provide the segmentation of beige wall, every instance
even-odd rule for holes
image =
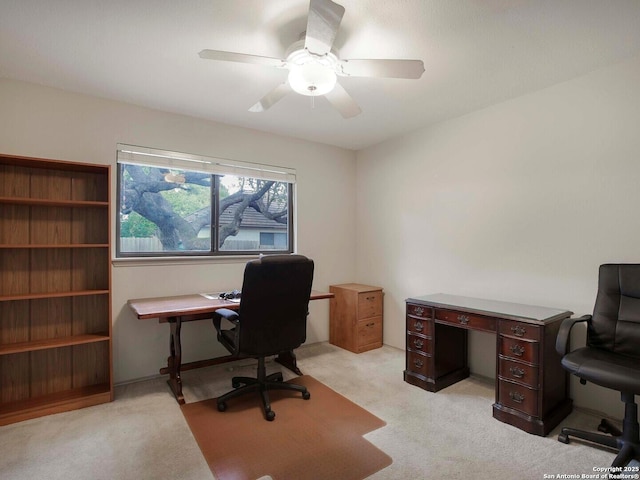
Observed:
[[[580,314],[592,311],[599,264],[607,262],[638,262],[640,225],[635,213],[640,202],[640,136],[636,135],[640,119],[640,57],[621,64],[419,131],[356,153],[326,146],[6,80],[0,80],[0,152],[114,165],[117,142],[294,167],[298,172],[298,250],[316,260],[315,288],[323,290],[333,283],[357,281],[385,287],[385,343],[404,349],[404,299],[412,295],[442,292],[565,308]],[[125,307],[128,298],[237,288],[244,261],[217,261],[196,263],[137,265],[118,263],[113,270],[114,356],[115,380],[120,382],[155,374],[166,360],[169,327],[150,321],[137,321]],[[222,353],[207,321],[184,329],[185,362]],[[576,404],[621,417],[619,395],[591,385],[571,384]],[[493,336],[485,334],[471,335],[471,369],[486,377],[494,375]],[[328,340],[328,301],[312,304],[308,342]]]
[[[357,163],[357,280],[386,288],[384,342],[397,347],[404,347],[404,300],[411,296],[442,292],[569,309],[579,315],[592,312],[596,292],[598,265],[609,262],[640,262],[640,218],[637,213],[640,202],[640,57],[577,79],[469,114],[359,152]],[[575,404],[622,416],[619,395],[592,385],[583,386],[571,383]],[[494,338],[487,334],[471,335],[471,371],[494,377]]]
[[[152,110],[13,81],[0,80],[0,152],[29,156],[115,165],[116,143],[121,143],[291,167],[297,169],[297,250],[315,260],[314,289],[327,291],[330,284],[355,280],[355,154],[351,151]],[[140,264],[116,263],[113,269],[113,352],[115,382],[121,382],[157,374],[168,354],[168,324],[160,325],[154,320],[138,321],[126,306],[127,299],[198,292],[212,292],[237,288],[242,277],[245,260],[220,261]],[[183,328],[183,361],[199,360],[227,352],[216,341],[211,322],[197,322]],[[328,300],[311,304],[307,342],[328,341]],[[115,199],[115,167],[112,171],[112,194]]]

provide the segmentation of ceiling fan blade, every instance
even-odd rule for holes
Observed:
[[[325,96],[329,102],[345,119],[354,117],[360,114],[361,110],[355,101],[339,83],[336,83],[334,89],[325,95]]]
[[[312,53],[318,55],[324,55],[330,52],[336,35],[345,11],[344,7],[335,3],[330,0],[310,0],[310,5],[306,32],[305,47]]]
[[[229,61],[243,63],[256,64],[283,68],[286,66],[286,62],[280,59],[255,55],[206,49],[199,52],[200,58],[224,61]]]
[[[268,93],[248,110],[252,112],[257,113],[265,111],[280,100],[290,92],[293,91],[287,81],[276,87]]]
[[[425,70],[423,62],[419,60],[387,59],[365,59],[361,60],[343,60],[340,64],[339,74],[347,76],[370,77],[402,78],[407,79],[416,79],[420,78]]]

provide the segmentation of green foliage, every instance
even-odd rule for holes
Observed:
[[[210,188],[204,186],[192,184],[187,184],[179,188],[162,192],[163,197],[167,200],[172,207],[174,213],[184,218],[185,217],[203,208],[209,208],[211,201]]]
[[[134,211],[129,214],[125,215],[121,215],[120,237],[134,237],[138,238],[153,237],[158,227],[152,222],[146,219]]]

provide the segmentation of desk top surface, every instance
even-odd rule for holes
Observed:
[[[454,295],[448,294],[439,293],[409,298],[405,301],[424,305],[462,311],[501,318],[527,321],[535,323],[546,323],[571,316],[574,313],[567,310],[499,301]]]
[[[216,298],[217,294],[214,293],[210,294],[194,294],[174,296],[137,299],[128,300],[128,305],[134,312],[138,319],[163,318],[204,313],[209,313],[222,308],[235,309],[239,309],[239,303],[228,300]],[[310,300],[315,300],[328,298],[332,298],[335,294],[324,292],[312,291]]]

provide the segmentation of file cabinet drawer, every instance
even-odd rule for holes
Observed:
[[[504,380],[499,380],[499,402],[503,405],[533,416],[538,416],[538,390],[529,388]]]
[[[358,318],[361,319],[382,315],[382,291],[372,291],[370,292],[363,292],[358,294]]]
[[[432,318],[432,308],[420,305],[412,304],[407,304],[406,308],[407,314],[413,316],[427,319],[428,318]]]
[[[407,354],[407,370],[425,377],[430,377],[431,370],[430,367],[430,357],[422,354],[408,351]]]
[[[370,318],[358,322],[358,347],[368,347],[372,344],[377,344],[378,347],[381,346],[382,332],[382,316]]]
[[[504,336],[500,336],[500,356],[511,358],[538,365],[539,362],[538,357],[539,343],[535,342],[520,340]]]
[[[409,350],[425,353],[432,353],[431,339],[423,336],[409,333],[407,335],[407,343],[406,348]]]
[[[407,316],[407,332],[421,334],[430,337],[433,335],[433,321],[429,320],[411,317]]]
[[[499,333],[503,335],[512,336],[525,339],[540,341],[541,337],[541,329],[540,327],[522,322],[507,320],[500,320]]]
[[[538,367],[517,362],[504,358],[500,357],[499,362],[499,375],[501,378],[525,384],[533,388],[539,388],[539,371]]]

